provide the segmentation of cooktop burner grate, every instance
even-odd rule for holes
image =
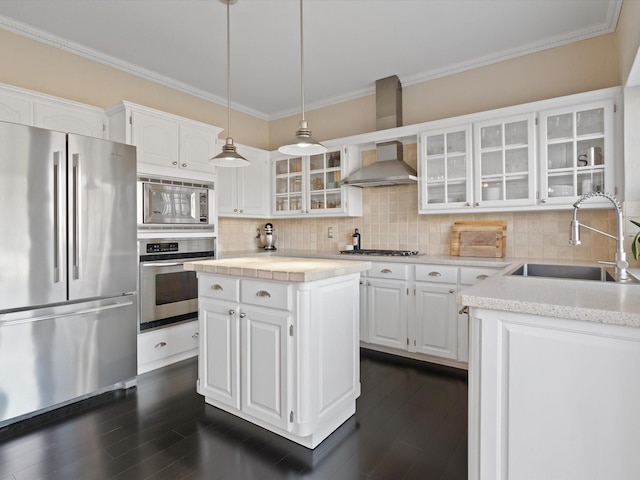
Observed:
[[[359,249],[357,250],[344,250],[340,251],[341,254],[362,255],[392,256],[407,256],[418,255],[419,251],[399,250],[371,249]]]

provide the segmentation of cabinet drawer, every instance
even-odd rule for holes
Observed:
[[[286,284],[275,283],[260,281],[246,280],[242,279],[240,287],[241,291],[241,303],[262,306],[279,309],[290,310],[290,285]]]
[[[456,284],[457,282],[457,277],[458,267],[447,265],[416,265],[416,281]]]
[[[198,332],[198,321],[187,323],[139,334],[137,338],[138,348],[138,364],[141,365],[194,349],[197,349],[199,345]]]
[[[462,267],[460,276],[461,278],[460,283],[463,285],[473,285],[492,275],[496,273],[499,269],[495,268],[481,267]]]
[[[219,275],[200,274],[198,277],[198,290],[199,296],[216,299],[238,302],[239,284],[239,279],[231,276]]]
[[[375,278],[397,279],[404,280],[408,279],[408,273],[409,265],[405,264],[377,262],[372,262],[372,268],[368,272],[368,276]]]

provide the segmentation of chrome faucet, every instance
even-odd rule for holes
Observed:
[[[574,245],[578,245],[581,243],[580,238],[580,227],[596,232],[616,240],[616,250],[614,262],[599,261],[599,263],[614,265],[615,269],[614,271],[617,281],[629,281],[630,277],[627,270],[629,265],[626,259],[626,254],[624,250],[624,239],[622,209],[620,203],[613,195],[601,192],[591,192],[584,195],[573,204],[574,210],[571,225],[569,244]],[[582,202],[593,197],[604,197],[613,203],[617,216],[617,233],[615,236],[581,223],[577,219],[578,210]]]

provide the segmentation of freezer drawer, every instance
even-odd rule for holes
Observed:
[[[108,388],[134,378],[137,372],[136,321],[137,295],[129,295],[109,299],[4,315],[0,315],[0,409],[0,426],[7,424],[51,408]]]

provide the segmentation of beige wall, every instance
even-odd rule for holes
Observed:
[[[403,87],[403,123],[407,125],[472,113],[620,85],[616,59],[616,38],[613,33],[505,61],[422,83]],[[375,97],[371,95],[339,105],[306,112],[305,116],[316,140],[324,140],[375,131]],[[275,149],[289,139],[297,129],[300,119],[299,115],[270,121],[270,149]]]
[[[624,0],[616,32],[618,61],[619,67],[619,77],[622,85],[626,85],[631,67],[638,53],[640,45],[640,1],[636,0]]]
[[[227,127],[227,108],[87,59],[63,51],[0,29],[0,64],[4,66],[0,71],[0,82],[104,108],[124,100],[129,101],[221,127]],[[237,112],[232,112],[232,131],[235,142],[268,149],[268,122]]]

